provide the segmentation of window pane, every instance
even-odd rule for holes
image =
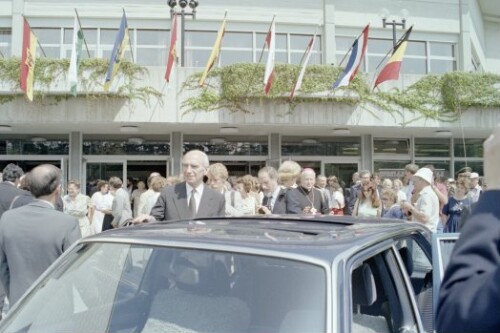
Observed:
[[[251,49],[253,44],[252,43],[252,33],[229,32],[228,32],[226,32],[224,36],[223,43],[223,47],[234,47],[247,48]]]
[[[434,74],[438,74],[443,73],[454,71],[456,70],[456,62],[453,60],[431,60],[430,64],[431,66],[430,72]]]
[[[484,139],[465,139],[465,145],[462,139],[456,139],[454,149],[454,157],[474,157],[483,158],[483,145]]]
[[[275,44],[276,48],[277,49],[286,50],[287,48],[287,39],[286,34],[276,34],[275,36],[276,40]],[[264,44],[265,39],[267,35],[267,33],[257,33],[256,36],[256,47],[259,51],[260,50]]]
[[[60,42],[60,29],[58,28],[34,28],[32,29],[38,40],[40,44],[59,44]]]
[[[186,55],[185,64],[188,67],[205,67],[211,53],[211,50],[186,50],[185,57]]]
[[[73,28],[65,28],[64,31],[64,44],[72,44],[73,40]]]
[[[287,53],[285,51],[279,52],[281,51],[276,51],[275,54],[275,63],[288,63]],[[262,57],[261,62],[261,63],[265,63],[267,59],[267,54],[268,54],[267,50],[265,50]],[[256,55],[256,60],[258,63],[260,55],[260,50],[258,50],[258,52]]]
[[[374,153],[377,154],[409,154],[409,139],[374,139]]]
[[[417,59],[405,57],[404,58],[402,62],[401,72],[407,74],[425,74],[427,73],[426,66],[426,60],[424,59]]]
[[[259,143],[251,142],[227,142],[219,144],[213,144],[209,142],[185,142],[183,146],[183,151],[189,151],[195,149],[203,151],[210,155],[229,155],[233,156],[236,155],[240,156],[242,155],[257,156],[268,155],[268,144]]]
[[[425,42],[421,42],[413,41],[410,40],[407,44],[405,55],[412,55],[425,57],[426,55],[426,51]]]
[[[374,170],[381,173],[381,178],[386,178],[390,175],[392,176],[388,178],[390,178],[394,179],[393,175],[403,176],[404,174],[404,169],[407,164],[411,163],[412,162],[408,160],[406,161],[400,161],[386,160],[388,161],[380,160],[376,160],[378,161],[374,161]],[[401,171],[399,172],[391,172],[390,174],[389,170],[394,170],[392,169],[399,170]]]
[[[439,56],[450,57],[454,57],[454,44],[447,43],[431,42],[430,43],[430,52],[431,56]]]
[[[337,52],[347,52],[347,50],[349,50],[352,45],[354,41],[354,38],[350,37],[336,37],[335,42],[336,40],[336,46]]]
[[[51,155],[65,155],[69,154],[69,145],[68,141],[56,140],[47,141],[43,142],[32,142],[29,140],[6,140],[6,147],[5,152],[9,155]]]
[[[450,140],[444,140],[428,138],[415,138],[415,156],[420,157],[450,157],[451,151]]]
[[[100,41],[101,45],[104,44],[108,44],[113,45],[115,41],[118,31],[117,29],[101,29],[101,37]]]
[[[186,39],[185,44],[186,47],[191,46],[197,46],[212,47],[215,41],[217,34],[217,32],[213,31],[186,31],[185,34]]]
[[[49,58],[60,58],[60,47],[55,47],[43,46],[43,52],[44,52],[46,57]],[[37,48],[37,57],[44,57],[44,56],[41,49],[38,46]]]
[[[226,50],[222,49],[220,56],[221,66],[224,66],[236,63],[240,63],[244,62],[246,63],[250,63],[253,61],[252,56],[252,54],[250,50],[246,51],[238,51]]]
[[[148,141],[142,144],[132,144],[127,141],[104,141],[97,140],[93,141],[84,141],[83,146],[83,154],[86,155],[170,155],[170,147],[169,143],[161,142],[152,142]]]
[[[360,156],[360,140],[357,138],[351,138],[341,139],[337,142],[323,142],[312,144],[302,143],[299,139],[298,143],[296,139],[283,138],[283,141],[289,141],[282,144],[282,156],[289,156],[293,155],[306,156]],[[297,142],[289,142],[292,140]]]
[[[84,27],[83,31],[84,37],[87,43],[90,44],[94,44],[94,46],[97,42],[97,29],[85,29]],[[70,38],[72,38],[71,36]],[[101,41],[102,43],[102,40]],[[114,43],[114,40],[113,41]],[[70,42],[71,44],[71,41]]]
[[[418,166],[423,167],[426,165],[430,165],[434,166],[435,172],[436,177],[439,178],[444,178],[442,177],[449,178],[450,176],[450,164],[451,166],[450,160],[443,160],[439,161],[433,160],[427,160],[421,159],[423,160],[416,159],[415,162]]]
[[[312,35],[290,35],[290,49],[293,50],[301,50],[305,51],[311,41]],[[320,36],[316,36],[315,42],[313,50],[317,50],[316,51],[320,50],[321,44],[321,40]]]
[[[166,64],[167,50],[166,48],[140,48],[138,47],[136,51],[136,60],[137,64],[148,66],[160,66]]]
[[[139,28],[136,32],[137,36],[137,45],[150,45],[164,47],[169,47],[170,31],[164,30],[139,30]]]
[[[393,44],[392,40],[372,39],[370,38],[367,44],[367,53],[372,54],[382,54],[384,55],[388,53],[393,48]]]
[[[367,58],[367,71],[371,72],[375,72],[375,71],[379,65],[379,63],[380,65],[379,70],[382,68],[383,64],[380,64],[381,63],[380,62],[385,59],[381,56],[372,56],[368,55]]]

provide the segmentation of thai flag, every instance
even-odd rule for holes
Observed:
[[[351,48],[352,51],[349,59],[347,65],[342,73],[332,87],[334,89],[345,86],[348,86],[355,76],[365,54],[368,39],[369,23],[363,30],[361,34],[354,42]]]

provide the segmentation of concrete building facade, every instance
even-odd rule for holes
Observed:
[[[482,143],[500,120],[500,107],[465,108],[456,119],[449,121],[423,116],[411,109],[401,108],[396,112],[387,112],[374,104],[311,100],[293,108],[274,99],[256,98],[247,102],[248,113],[230,111],[224,108],[211,111],[186,112],[182,105],[197,93],[183,88],[192,75],[203,71],[224,14],[228,10],[226,32],[217,66],[222,67],[237,63],[255,63],[259,61],[264,40],[272,17],[276,15],[276,63],[299,64],[310,37],[317,31],[318,39],[309,64],[338,65],[363,27],[370,22],[370,36],[366,56],[360,70],[368,83],[372,80],[380,62],[391,48],[393,41],[391,27],[383,28],[381,15],[389,22],[406,20],[406,27],[414,26],[403,63],[400,80],[382,84],[382,91],[404,90],[424,77],[457,71],[500,74],[500,2],[487,0],[408,0],[404,1],[380,0],[316,0],[306,3],[294,0],[263,1],[199,0],[195,18],[185,17],[185,39],[181,40],[180,21],[177,42],[177,57],[181,57],[181,43],[185,46],[184,68],[178,63],[173,70],[171,82],[166,86],[164,78],[171,22],[170,9],[166,1],[146,0],[99,1],[39,0],[0,0],[0,50],[4,58],[21,55],[23,16],[27,19],[40,43],[37,56],[58,59],[70,58],[75,7],[79,14],[91,58],[109,58],[123,11],[127,16],[132,44],[125,57],[146,68],[149,72],[140,77],[139,84],[152,87],[163,94],[159,100],[153,99],[148,103],[120,98],[91,98],[82,94],[77,97],[39,99],[30,103],[10,84],[0,82],[0,95],[16,97],[0,104],[0,168],[12,161],[19,163],[27,170],[44,161],[61,166],[67,179],[108,178],[112,176],[143,178],[152,170],[166,174],[180,174],[180,159],[186,150],[196,148],[205,150],[212,161],[225,163],[232,174],[254,173],[265,164],[277,166],[284,160],[291,159],[325,174],[335,174],[347,182],[353,172],[359,169],[377,170],[390,177],[398,176],[406,163],[432,164],[451,173],[466,165],[482,173]],[[67,81],[51,83],[47,95],[60,96],[67,94]],[[332,92],[345,97],[350,91]],[[397,26],[397,39],[404,31]],[[119,76],[113,89],[121,83]]]

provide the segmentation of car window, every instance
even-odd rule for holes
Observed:
[[[357,263],[351,273],[351,297],[352,311],[351,332],[399,332],[416,328],[416,321],[411,307],[411,303],[400,272],[397,267],[396,261],[393,253],[388,250],[371,257],[367,258]]]
[[[412,285],[413,291],[422,322],[426,331],[433,331],[433,269],[431,261],[425,252],[424,248],[421,245],[414,237],[408,237],[398,241],[396,246],[403,262],[404,268],[410,279]]]
[[[256,255],[189,249],[119,244],[96,243],[81,246],[72,251],[61,265],[44,279],[19,305],[0,326],[0,330],[18,332],[145,332],[266,332],[326,332],[326,271],[323,267],[300,261]]]

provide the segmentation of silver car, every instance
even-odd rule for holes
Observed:
[[[81,240],[60,258],[30,289],[0,324],[0,332],[225,332],[230,333],[303,332],[432,332],[432,274],[430,232],[420,224],[381,220],[374,222],[341,217],[294,217],[217,218],[150,224],[114,230]]]

